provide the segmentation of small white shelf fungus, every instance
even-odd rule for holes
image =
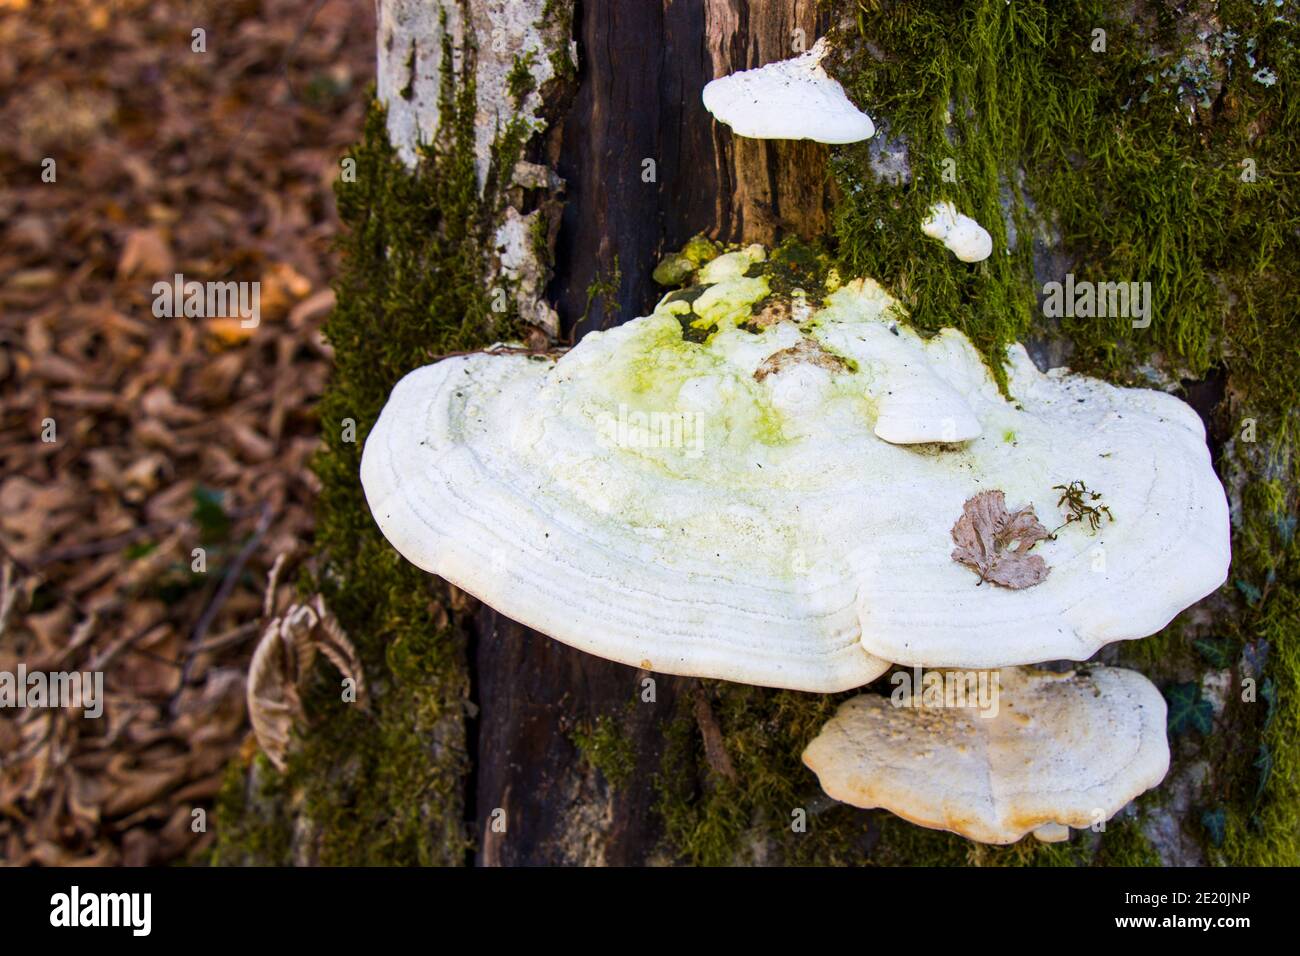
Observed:
[[[702,99],[707,110],[741,136],[758,139],[806,139],[829,144],[851,143],[870,138],[875,133],[871,118],[854,106],[839,83],[827,74],[820,64],[828,49],[825,38],[820,38],[809,51],[797,57],[715,79],[705,86]]]
[[[989,233],[974,219],[958,212],[951,202],[943,201],[931,206],[927,217],[921,224],[922,231],[926,236],[939,240],[962,262],[977,262],[988,258],[992,251],[992,239]]]
[[[1154,391],[1122,389],[1060,371],[1041,375],[1019,345],[1009,351],[1009,401],[970,342],[953,329],[925,339],[901,324],[899,304],[874,281],[858,279],[831,293],[817,309],[773,309],[762,248],[720,255],[700,271],[700,285],[667,295],[651,315],[585,338],[558,361],[519,353],[458,356],[412,372],[397,385],[365,445],[360,478],[380,529],[404,556],[530,627],[587,652],[646,669],[818,692],[838,691],[870,682],[892,661],[913,665],[988,668],[1066,658],[1084,660],[1106,642],[1147,636],[1224,581],[1228,560],[1228,513],[1196,413],[1175,398]],[[952,530],[967,500],[982,490],[1001,489],[1014,509],[1032,505],[1048,529],[1065,522],[1053,487],[1077,480],[1102,493],[1113,518],[1095,531],[1075,522],[1032,548],[1052,569],[1041,583],[1018,592],[995,586],[952,559]]]
[[[912,687],[913,698],[897,704],[880,695],[862,695],[845,702],[803,753],[803,762],[816,773],[825,792],[833,798],[862,808],[884,808],[920,826],[952,831],[979,843],[1010,844],[1031,833],[1047,843],[1068,839],[1070,829],[1097,826],[1163,779],[1169,766],[1165,702],[1157,687],[1136,671],[1100,666],[1062,673],[1015,667],[976,675],[971,672],[928,672],[926,682],[938,676],[931,691]],[[973,685],[992,677],[991,695]]]

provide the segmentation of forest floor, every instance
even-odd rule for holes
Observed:
[[[338,222],[332,190],[345,149],[358,138],[373,70],[373,18],[369,5],[330,0],[238,0],[232,3],[69,0],[52,5],[0,0],[0,668],[104,673],[103,719],[65,709],[0,710],[0,863],[156,864],[201,858],[212,837],[204,822],[226,765],[246,741],[245,675],[260,622],[268,571],[278,554],[301,559],[311,548],[314,481],[308,465],[319,441],[315,407],[331,360],[318,326],[332,305]],[[260,282],[260,322],[250,329],[236,317],[155,318],[155,283],[185,280]]]

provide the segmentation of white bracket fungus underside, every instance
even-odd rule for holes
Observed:
[[[804,763],[817,774],[824,791],[833,798],[862,808],[884,808],[920,826],[952,831],[975,841],[996,844],[1014,843],[1030,832],[1051,843],[1068,837],[1067,829],[1100,826],[1139,794],[1159,784],[1169,768],[1165,701],[1156,687],[1138,672],[1108,667],[1095,668],[1058,674],[1026,668],[1005,668],[996,673],[995,705],[982,712],[979,706],[897,706],[884,696],[866,694],[847,700],[803,753]]]
[[[1224,581],[1228,560],[1228,510],[1195,412],[1172,396],[1035,368],[1020,345],[1008,350],[1009,401],[970,342],[952,329],[926,340],[900,323],[899,305],[873,280],[856,280],[830,294],[820,309],[755,330],[750,315],[769,295],[757,247],[709,262],[691,296],[670,293],[651,315],[585,338],[557,361],[513,353],[453,357],[412,372],[397,385],[365,445],[361,477],[375,521],[402,554],[520,622],[585,651],[646,669],[824,693],[869,683],[892,661],[910,665],[987,668],[1091,656],[1103,643],[1148,636]],[[1114,520],[1095,532],[1073,523],[1033,549],[1053,570],[1041,584],[1018,591],[984,585],[952,557],[952,526],[973,494],[996,488],[1055,526],[1057,486],[1076,480],[1103,491]],[[832,361],[770,361],[787,351],[839,358]]]
[[[793,58],[768,64],[756,69],[738,72],[711,81],[703,90],[703,103],[710,113],[740,136],[757,139],[806,139],[829,144],[851,143],[870,138],[874,133],[873,121],[849,100],[840,83],[828,75],[820,65],[827,51],[826,40],[822,37],[807,52]]]

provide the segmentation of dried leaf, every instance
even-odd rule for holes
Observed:
[[[151,227],[135,229],[127,234],[117,266],[117,276],[124,278],[144,276],[154,279],[169,279],[174,271],[175,260],[168,240],[160,230]]]
[[[320,596],[316,594],[308,604],[293,605],[282,615],[270,621],[254,653],[249,671],[247,698],[250,719],[258,742],[273,764],[284,771],[294,723],[304,717],[300,691],[319,650],[344,676],[355,683],[358,704],[365,707],[365,687],[360,661],[354,647]]]
[[[317,292],[296,305],[291,310],[288,317],[289,325],[295,329],[300,328],[310,321],[322,319],[335,307],[335,293],[333,289],[327,288]]]
[[[247,341],[252,337],[255,329],[243,319],[235,317],[215,317],[207,320],[205,329],[209,336],[211,345],[215,348],[238,345]]]
[[[964,502],[963,514],[954,525],[951,533],[956,546],[950,557],[980,573],[980,583],[986,580],[1009,589],[1023,589],[1042,583],[1050,570],[1041,557],[1027,553],[1037,542],[1048,538],[1049,534],[1037,518],[1031,505],[1012,513],[1007,512],[1003,491],[995,490],[980,493]]]
[[[356,701],[364,710],[367,706],[365,685],[361,661],[355,649],[335,617],[324,606],[323,599],[318,595],[312,600],[320,621],[320,626],[313,636],[315,640],[315,645],[336,668],[344,678],[352,681],[356,690]]]
[[[105,670],[106,713],[96,722],[62,709],[0,712],[0,859],[9,864],[170,863],[199,852],[216,834],[190,830],[192,809],[211,805],[220,771],[248,738],[246,672],[263,625],[299,598],[286,583],[270,615],[255,621],[262,594],[255,574],[239,574],[228,597],[213,604],[212,579],[226,576],[264,501],[275,517],[246,568],[261,573],[288,542],[311,540],[314,476],[309,469],[320,431],[308,414],[324,387],[330,355],[319,334],[337,254],[324,239],[338,230],[329,180],[337,176],[337,156],[359,136],[365,98],[278,101],[251,122],[248,103],[274,101],[282,71],[246,69],[249,62],[276,62],[302,24],[305,11],[295,4],[267,8],[234,57],[195,72],[189,44],[157,45],[158,30],[191,29],[164,10],[152,24],[98,0],[45,4],[0,0],[0,9],[30,9],[31,15],[0,17],[0,124],[9,134],[0,166],[0,407],[13,414],[0,415],[0,615],[0,670]],[[207,315],[162,322],[153,317],[153,283],[178,273],[202,281],[261,281],[263,323],[254,331]],[[374,69],[366,10],[329,3],[314,14],[309,40],[295,50],[294,65],[320,76],[359,77]],[[37,169],[46,156],[58,157],[59,183],[70,177],[82,188],[60,189],[18,171]],[[196,515],[195,488],[219,490],[219,504]],[[163,90],[138,78],[154,71],[178,79]],[[189,640],[212,606],[211,637]],[[46,416],[57,421],[57,436],[37,440]],[[154,145],[173,143],[165,169],[158,165]],[[345,647],[330,637],[333,658],[348,663]],[[194,546],[202,546],[206,573],[195,566]],[[2,559],[14,559],[7,581]]]

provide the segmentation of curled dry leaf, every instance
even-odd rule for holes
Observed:
[[[952,537],[957,546],[951,555],[954,560],[980,573],[980,583],[987,581],[1011,589],[1023,589],[1042,583],[1050,570],[1041,557],[1027,553],[1036,543],[1049,537],[1047,530],[1038,520],[1031,505],[1012,513],[1007,511],[1003,491],[995,490],[981,493],[965,501],[962,514],[951,530]]]
[[[343,630],[318,593],[306,604],[294,605],[268,624],[255,651],[250,665],[247,696],[250,719],[259,745],[278,769],[284,770],[293,724],[304,717],[300,689],[319,651],[345,676],[355,682],[357,703],[365,707],[365,686],[359,657]]]
[[[298,606],[284,616],[273,619],[267,627],[254,653],[250,666],[247,693],[248,710],[255,735],[261,747],[273,764],[283,771],[293,722],[302,716],[301,701],[297,689],[299,674],[306,670],[307,644],[293,640],[293,633],[311,612]]]

